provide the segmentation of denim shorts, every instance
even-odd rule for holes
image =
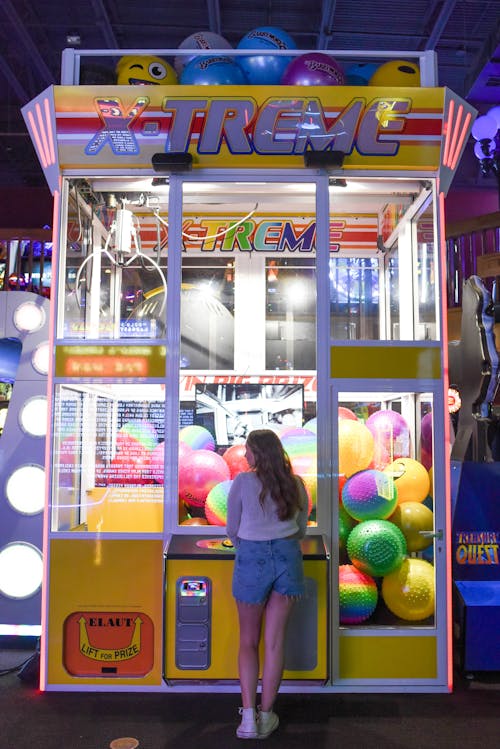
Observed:
[[[297,539],[286,538],[266,541],[255,541],[239,539],[236,549],[232,586],[232,592],[235,599],[243,603],[256,604],[264,603],[273,589],[282,595],[297,598],[304,596],[304,579],[302,554],[300,544]]]

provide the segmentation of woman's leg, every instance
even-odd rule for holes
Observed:
[[[263,614],[265,608],[264,604],[248,604],[237,601],[240,634],[238,659],[239,673],[243,708],[255,708],[259,669],[259,644]]]
[[[266,712],[272,710],[282,678],[284,661],[284,645],[286,626],[294,603],[294,599],[273,591],[270,596],[265,608],[264,649],[264,662],[262,678],[262,690],[261,709]]]

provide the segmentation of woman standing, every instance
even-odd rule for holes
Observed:
[[[239,738],[267,738],[278,726],[279,720],[273,708],[283,674],[285,630],[294,601],[304,595],[304,584],[302,555],[299,541],[305,534],[308,512],[308,498],[302,480],[293,473],[289,459],[277,435],[267,428],[251,431],[246,442],[246,458],[252,470],[235,476],[228,498],[227,533],[236,549],[232,589],[238,611],[240,636],[238,662],[242,697],[241,722],[236,732]],[[262,672],[262,689],[260,712],[256,714],[256,697],[259,672],[259,643],[264,613],[264,660]]]

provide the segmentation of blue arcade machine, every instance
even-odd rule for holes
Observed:
[[[464,283],[463,296],[461,341],[450,343],[450,383],[458,388],[462,403],[458,418],[456,437],[452,450],[452,539],[454,598],[454,626],[459,667],[472,679],[477,671],[500,671],[500,465],[498,447],[500,421],[497,409],[500,383],[499,358],[495,338],[495,323],[500,322],[500,307],[495,289],[492,295],[478,276],[472,276]]]

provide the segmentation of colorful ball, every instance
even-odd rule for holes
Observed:
[[[374,86],[389,86],[416,87],[420,86],[420,73],[418,65],[410,61],[400,60],[393,60],[383,64],[378,67],[369,80],[369,85]]]
[[[153,483],[151,472],[151,452],[137,441],[131,449],[126,448],[118,451],[108,466],[106,473],[107,484],[112,485],[120,485],[124,486],[133,485],[143,485]]]
[[[421,447],[427,451],[428,453],[432,454],[432,439],[433,421],[432,412],[427,412],[423,417],[421,421]]]
[[[416,621],[426,619],[433,615],[435,603],[435,580],[434,567],[427,561],[416,558],[407,558],[399,568],[385,577],[382,582],[382,595],[387,608],[396,616],[407,621]]]
[[[356,421],[358,420],[356,414],[350,409],[349,408],[340,406],[339,408],[338,406],[338,418],[341,419],[347,419],[351,420]]]
[[[120,59],[116,67],[117,79],[117,84],[122,85],[174,85],[178,82],[176,73],[173,67],[165,60],[159,57],[138,55],[136,56],[125,56]]]
[[[349,66],[346,70],[346,85],[353,86],[367,85],[370,79],[377,69],[377,64],[373,63],[359,63]]]
[[[339,566],[339,616],[341,624],[355,624],[363,622],[370,617],[376,607],[378,599],[378,592],[376,583],[370,576],[362,572],[352,565],[347,564]]]
[[[433,512],[427,507],[423,503],[411,501],[407,501],[399,505],[391,516],[389,521],[396,525],[402,532],[406,539],[407,547],[409,552],[415,552],[420,551],[428,547],[432,544],[432,537],[428,537],[421,535],[421,531],[432,531],[434,527],[434,519]]]
[[[368,574],[376,577],[386,575],[395,570],[401,565],[405,558],[407,551],[406,541],[401,530],[392,523],[385,520],[370,520],[362,522],[352,530],[347,540],[347,552],[350,560],[355,567]]]
[[[244,72],[250,85],[278,85],[288,65],[293,58],[286,56],[278,56],[254,54],[247,56],[238,57],[238,63]],[[236,48],[255,51],[264,50],[273,50],[296,49],[296,44],[290,35],[285,31],[279,28],[270,26],[264,26],[253,29],[245,34],[238,44]]]
[[[198,52],[203,52],[215,49],[219,50],[232,48],[230,43],[223,37],[211,31],[200,31],[192,34],[186,38],[179,44],[178,49],[187,50],[194,50]],[[174,66],[179,77],[187,64],[199,56],[194,54],[192,55],[179,55],[175,57]]]
[[[216,453],[205,449],[197,449],[187,453],[179,463],[179,473],[178,480],[179,498],[190,506],[203,507],[209,492],[216,484],[230,479],[230,474],[228,466],[222,457]]]
[[[317,438],[315,434],[307,430],[295,430],[286,433],[281,439],[283,447],[289,457],[293,471],[303,479],[308,494],[309,502],[309,515],[316,503],[317,487]]]
[[[209,525],[225,526],[227,521],[227,504],[229,491],[233,482],[230,480],[226,480],[215,485],[210,491],[207,496],[204,509],[206,518]]]
[[[189,517],[184,519],[180,523],[180,525],[187,526],[199,526],[203,525],[204,526],[208,525],[208,521],[204,518],[198,517]]]
[[[389,476],[380,471],[368,469],[359,472],[347,479],[342,491],[342,500],[345,510],[355,519],[361,521],[375,519],[387,519],[394,511],[398,502],[396,486],[394,480]]]
[[[246,449],[245,444],[236,444],[226,449],[222,456],[229,468],[231,479],[234,479],[236,475],[242,472],[246,472],[251,470],[245,455]]]
[[[286,69],[281,80],[281,85],[318,86],[343,85],[345,81],[344,73],[334,58],[324,53],[318,52],[309,52],[294,58],[289,64]]]
[[[430,489],[430,481],[428,472],[424,466],[419,462],[411,458],[399,458],[385,467],[384,472],[393,477],[396,484],[398,495],[398,504],[409,501],[422,502],[428,496]]]
[[[381,470],[389,463],[400,457],[405,457],[410,455],[410,430],[406,421],[398,412],[388,409],[378,411],[372,414],[366,421],[366,426],[372,433],[374,437],[375,443],[373,463],[374,468]]]
[[[184,85],[244,85],[246,82],[245,76],[242,70],[235,61],[228,57],[218,56],[212,56],[210,57],[198,57],[187,64],[180,75],[180,83]]]
[[[369,429],[362,423],[348,419],[341,419],[338,426],[339,434],[338,440],[339,458],[339,473],[348,477],[359,471],[368,468],[373,458],[374,446],[374,439]]]
[[[158,442],[158,438],[156,430],[152,424],[145,420],[134,420],[126,422],[118,431],[116,438],[116,445],[118,450],[132,449],[135,442],[149,450],[153,450],[156,446]]]
[[[304,429],[306,429],[314,433],[315,435],[317,432],[317,418],[316,417],[309,419],[304,425]]]
[[[201,449],[206,450],[215,450],[215,441],[209,430],[204,427],[196,425],[189,425],[181,429],[179,433],[179,441],[185,443],[190,447],[195,450]]]
[[[161,441],[153,450],[150,457],[151,469],[151,475],[154,481],[159,484],[164,484],[164,459],[165,443]]]
[[[356,526],[356,522],[352,516],[347,513],[342,504],[339,504],[338,524],[339,530],[339,551],[345,551],[347,547],[347,539],[352,529]]]

